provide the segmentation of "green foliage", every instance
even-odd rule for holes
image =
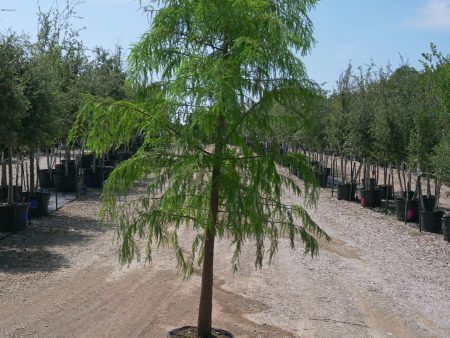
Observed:
[[[420,98],[418,93],[419,79],[419,73],[413,68],[403,63],[399,68],[392,72],[390,64],[384,69],[380,67],[378,71],[378,83],[372,88],[376,91],[374,101],[376,108],[374,119],[373,132],[375,140],[375,157],[382,162],[386,164],[399,163],[406,161],[408,157],[408,149],[410,142],[411,132],[414,126],[413,116]]]
[[[0,130],[0,145],[15,145],[19,142],[20,130],[22,123],[22,119],[26,116],[29,102],[25,94],[24,74],[26,67],[26,41],[25,37],[20,37],[14,34],[10,34],[5,36],[0,36]]]
[[[48,55],[42,54],[33,54],[26,64],[26,72],[23,77],[25,84],[25,94],[29,102],[29,108],[27,112],[27,116],[23,118],[21,132],[21,145],[34,149],[54,143],[58,124],[59,111],[57,74],[51,66]]]
[[[329,134],[330,146],[341,154],[354,156],[361,159],[374,159],[386,164],[399,164],[406,161],[412,170],[419,168],[422,172],[433,173],[450,171],[445,165],[446,161],[442,158],[446,152],[448,139],[450,134],[449,95],[450,82],[449,71],[449,57],[442,54],[432,45],[430,54],[424,54],[423,71],[417,71],[402,60],[400,67],[393,71],[390,64],[377,70],[372,63],[364,69],[360,67],[356,75],[350,64],[337,81],[337,88],[329,98],[330,119]],[[446,175],[439,174],[444,180]]]
[[[278,133],[273,112],[276,104],[284,108],[283,117],[288,118],[300,97],[314,95],[303,66],[297,55],[306,53],[312,45],[312,24],[306,14],[316,1],[222,0],[153,1],[159,8],[154,14],[150,29],[132,49],[129,59],[130,84],[139,94],[134,102],[88,97],[80,112],[71,136],[72,141],[80,136],[95,151],[117,148],[137,133],[144,136],[144,144],[134,156],[115,169],[104,186],[102,219],[118,224],[118,237],[121,242],[120,262],[127,263],[140,254],[134,237],[147,239],[146,259],[151,260],[153,247],[169,243],[174,248],[179,268],[188,274],[192,273],[194,264],[204,262],[198,326],[200,336],[210,336],[211,329],[214,238],[231,238],[234,248],[232,267],[237,270],[242,246],[247,239],[256,243],[255,266],[260,267],[266,254],[272,259],[278,248],[278,238],[287,233],[294,248],[296,235],[304,242],[306,251],[314,255],[319,251],[315,236],[326,235],[299,205],[285,205],[282,199],[283,186],[299,196],[303,193],[293,180],[277,172],[276,161],[280,160],[278,148],[264,149],[259,141],[275,142]],[[191,228],[196,234],[191,247],[191,260],[186,260],[178,238],[179,227]],[[132,198],[126,198],[127,192],[135,186],[137,180],[146,182],[146,193]],[[314,180],[311,174],[305,185],[305,202],[314,203],[317,193],[311,185]],[[298,166],[305,167],[306,159],[299,154],[288,158]]]
[[[123,69],[122,50],[119,46],[112,54],[108,51],[100,47],[95,47],[93,51],[94,53],[94,57],[85,68],[83,74],[84,90],[90,94],[96,96],[109,97],[115,100],[124,99],[127,95],[125,84],[126,75]]]
[[[349,64],[344,72],[340,76],[337,82],[337,87],[328,100],[330,101],[329,105],[330,113],[328,130],[327,128],[329,142],[332,149],[343,155],[350,154],[349,136],[350,130],[350,123],[349,123],[351,114],[350,109],[351,101],[353,96],[354,88],[351,63]]]
[[[373,87],[376,82],[376,76],[374,73],[374,64],[370,64],[364,68],[358,66],[358,73],[353,76],[354,88],[357,94],[353,96],[350,102],[349,132],[348,143],[349,152],[360,159],[369,158],[373,158],[374,150],[374,139],[372,131],[375,114],[374,93]]]
[[[133,48],[129,60],[130,82],[141,95],[133,102],[87,97],[71,136],[72,141],[80,136],[93,151],[107,150],[128,141],[137,133],[145,136],[144,145],[131,159],[121,164],[111,175],[104,187],[102,217],[118,225],[118,234],[121,241],[120,261],[129,262],[139,253],[133,237],[147,238],[148,243],[146,257],[150,261],[153,245],[171,244],[175,249],[180,270],[192,273],[194,263],[201,263],[206,231],[219,237],[226,236],[232,239],[234,247],[233,267],[237,269],[239,253],[245,240],[251,239],[256,242],[256,266],[261,266],[266,253],[271,258],[276,253],[279,235],[287,233],[294,248],[296,234],[303,240],[307,253],[316,254],[318,249],[314,235],[324,234],[299,205],[284,205],[282,198],[282,186],[301,196],[302,192],[290,178],[280,175],[275,166],[279,157],[278,148],[264,154],[259,140],[273,141],[277,133],[270,119],[275,103],[287,111],[302,97],[314,96],[297,53],[305,54],[312,44],[311,29],[312,25],[306,15],[315,1],[240,1],[165,1],[153,19],[151,28]],[[198,233],[192,245],[192,260],[187,262],[179,245],[177,232],[181,226],[193,229]],[[147,182],[146,195],[129,199],[123,198],[139,179]],[[304,195],[306,203],[313,203],[318,195],[310,180],[306,182]],[[218,219],[213,223],[211,198],[213,187],[218,187]],[[306,161],[301,155],[291,155],[293,162],[303,166]],[[220,172],[213,181],[212,172]]]

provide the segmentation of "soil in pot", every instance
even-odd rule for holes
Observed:
[[[419,204],[418,200],[409,200],[407,201],[406,202],[406,221],[418,223],[419,221]],[[405,199],[401,198],[396,198],[395,202],[396,204],[396,219],[404,221],[405,219]]]
[[[187,327],[178,328],[173,330],[168,333],[167,338],[199,338],[196,327],[186,326]],[[211,338],[233,338],[234,336],[229,332],[225,330],[212,328],[212,333]]]
[[[361,189],[361,193],[360,204],[364,207],[377,207],[381,206],[381,197],[380,190],[376,189]]]
[[[63,175],[55,175],[54,178],[55,184],[55,188],[57,192],[62,192],[66,193],[71,192],[76,192],[77,190],[77,183],[76,176],[74,175],[65,176]]]
[[[19,203],[15,204],[0,204],[0,232],[8,232],[17,231],[25,229],[28,222],[28,203]]]
[[[424,211],[433,211],[435,207],[436,203],[436,197],[433,195],[428,196],[424,195],[425,196],[421,196],[422,203],[420,204],[424,206]]]

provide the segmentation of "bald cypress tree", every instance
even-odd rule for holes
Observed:
[[[316,4],[315,0],[256,0],[167,0],[154,2],[156,10],[145,7],[153,13],[149,30],[133,48],[129,60],[130,83],[138,94],[133,102],[87,96],[72,132],[72,138],[82,137],[87,146],[96,151],[102,151],[113,145],[117,148],[137,134],[144,135],[144,144],[134,156],[115,169],[104,186],[102,215],[104,219],[118,224],[118,236],[120,240],[120,261],[127,264],[139,253],[134,237],[147,238],[146,259],[151,260],[153,246],[168,242],[174,247],[180,270],[191,274],[195,263],[202,264],[202,280],[197,332],[202,338],[211,334],[214,245],[216,238],[226,236],[232,240],[234,251],[232,266],[237,270],[239,253],[245,240],[256,241],[256,266],[260,268],[266,255],[271,259],[276,252],[279,235],[287,233],[294,248],[296,235],[304,242],[306,252],[316,254],[318,250],[316,236],[325,235],[300,205],[285,205],[282,200],[283,187],[305,197],[305,203],[314,203],[317,196],[313,175],[303,155],[289,154],[289,160],[304,171],[305,183],[303,192],[290,178],[277,171],[276,161],[280,159],[279,146],[268,147],[275,136],[272,109],[275,103],[292,110],[300,101],[315,97],[315,88],[307,78],[303,64],[298,56],[307,54],[313,43],[312,25],[307,13]],[[190,261],[185,260],[178,238],[178,229],[183,226],[195,231]],[[128,199],[121,198],[140,179],[147,183],[146,193],[138,198]]]

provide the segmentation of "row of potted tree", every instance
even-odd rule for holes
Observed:
[[[440,222],[443,212],[438,209],[441,185],[450,185],[450,102],[449,94],[450,78],[450,55],[441,54],[435,46],[431,44],[431,52],[422,56],[423,69],[417,70],[402,60],[401,65],[393,71],[391,64],[381,68],[371,64],[356,69],[350,64],[340,76],[333,92],[319,99],[313,111],[317,133],[310,134],[311,127],[298,129],[288,142],[292,145],[301,145],[303,151],[317,167],[317,176],[320,184],[325,174],[333,173],[339,183],[337,194],[338,199],[355,200],[357,191],[361,205],[369,207],[380,206],[382,199],[394,199],[394,188],[398,190],[395,195],[396,213],[399,219],[418,222],[426,229],[432,231],[440,231]]]
[[[66,141],[69,130],[75,118],[75,112],[79,109],[83,93],[107,96],[119,99],[127,95],[121,48],[112,53],[100,47],[95,48],[90,59],[85,48],[78,36],[78,32],[72,25],[70,21],[76,13],[69,2],[64,10],[52,10],[38,13],[38,33],[36,41],[32,42],[29,37],[11,32],[0,36],[0,77],[1,81],[0,100],[0,142],[1,164],[0,209],[0,231],[24,229],[29,215],[45,215],[49,197],[49,189],[55,185],[57,190],[64,192],[74,191],[76,187],[78,167],[75,163],[75,153]],[[54,160],[55,144],[60,144],[65,158],[58,165]],[[47,157],[47,168],[40,168],[40,160]],[[18,177],[28,183],[26,191],[20,183]],[[25,163],[25,169],[20,170],[20,163]]]

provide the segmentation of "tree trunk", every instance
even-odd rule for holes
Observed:
[[[397,171],[399,183],[401,192],[403,193],[405,190],[403,186],[402,178],[401,176],[400,169],[400,165],[398,162],[397,167]]]
[[[2,163],[1,168],[2,166],[2,171],[1,186],[6,187],[7,185],[7,165],[5,152],[2,152]]]
[[[69,169],[70,155],[70,151],[68,146],[66,146],[65,149],[65,176],[69,176]]]
[[[35,191],[35,164],[34,149],[31,149],[30,152],[29,156],[30,162],[30,182],[29,191],[30,195],[33,195]]]
[[[209,337],[211,334],[211,328],[213,289],[213,269],[214,257],[215,227],[217,222],[219,198],[219,184],[218,180],[220,176],[220,165],[215,165],[212,175],[212,185],[210,198],[211,218],[211,223],[210,228],[206,229],[206,233],[203,264],[201,292],[198,319],[198,334],[202,337]]]
[[[96,152],[93,151],[92,154],[92,172],[95,173],[96,171]]]
[[[8,164],[9,170],[9,179],[8,194],[8,198],[7,203],[9,204],[13,204],[14,202],[13,182],[12,160],[13,154],[12,146],[10,143],[9,148],[9,160]]]

